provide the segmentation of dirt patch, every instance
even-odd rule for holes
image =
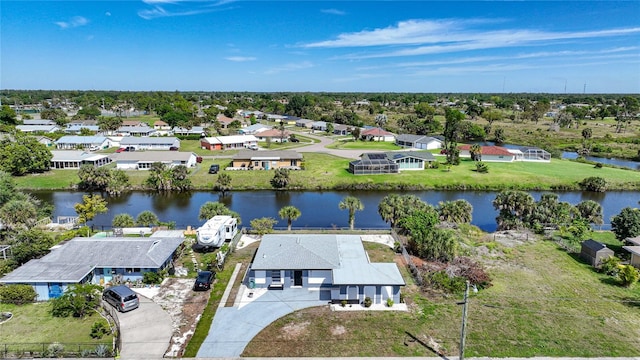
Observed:
[[[346,333],[346,330],[344,326],[340,325],[337,325],[331,328],[331,334],[335,336],[337,336],[342,335]]]
[[[523,244],[529,242],[537,240],[537,236],[529,231],[508,230],[492,233],[493,240],[505,246],[510,247],[515,247]]]
[[[310,323],[309,321],[298,323],[292,323],[285,325],[282,329],[282,337],[287,340],[293,340],[298,338],[306,334],[307,328]]]
[[[172,320],[173,335],[171,341],[170,347],[165,356],[170,357],[178,357],[182,355],[185,347],[195,330],[196,325],[207,304],[210,295],[210,291],[201,291],[197,292],[192,290],[193,283],[194,279],[174,278],[169,278],[161,287],[157,295],[151,299],[161,306],[170,316]]]

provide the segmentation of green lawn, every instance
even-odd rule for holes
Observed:
[[[353,138],[343,138],[326,147],[337,149],[352,149],[356,150],[360,149],[365,150],[373,150],[390,151],[403,149],[392,142],[368,141],[353,141]]]
[[[538,241],[511,249],[500,257],[490,257],[483,259],[493,279],[493,286],[470,296],[466,356],[500,357],[565,356],[586,357],[609,356],[640,356],[640,344],[636,340],[640,335],[640,284],[629,290],[618,286],[611,278],[597,273],[574,256],[566,253],[551,242]],[[447,356],[457,356],[460,332],[461,307],[455,303],[460,300],[459,296],[425,296],[409,285],[404,291],[410,312],[331,312],[326,306],[299,311],[279,319],[257,335],[245,350],[243,356],[321,357],[328,356],[435,356],[432,351],[411,339],[410,334],[428,344],[437,344]],[[376,248],[376,258],[383,248]]]
[[[41,352],[43,345],[47,346],[52,343],[57,342],[64,344],[77,344],[73,346],[67,345],[64,350],[71,351],[77,351],[79,343],[82,349],[93,349],[99,344],[107,344],[111,350],[112,336],[108,335],[99,340],[90,338],[91,326],[102,317],[96,313],[82,319],[70,317],[66,318],[56,318],[49,314],[50,304],[47,302],[17,306],[5,304],[0,304],[0,312],[8,311],[13,313],[13,318],[0,325],[0,344],[9,344],[9,349],[17,349],[11,344],[26,343],[30,344],[20,346],[21,349]]]

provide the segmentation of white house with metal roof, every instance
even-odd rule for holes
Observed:
[[[52,158],[50,161],[50,169],[78,169],[83,165],[89,164],[95,167],[100,167],[109,164],[111,160],[108,155],[92,153],[80,150],[52,150]]]
[[[26,125],[16,125],[16,129],[22,132],[27,133],[53,133],[61,130],[61,128],[55,124],[51,125],[28,125],[24,124]]]
[[[376,304],[383,304],[390,298],[396,303],[400,303],[400,290],[406,284],[395,263],[371,263],[363,246],[360,235],[298,234],[270,234],[263,237],[250,268],[247,280],[249,288],[266,288],[271,290],[293,288],[306,288],[313,291],[318,291],[319,298],[328,299],[334,302],[362,303],[367,296]]]
[[[61,296],[67,286],[72,284],[89,283],[104,285],[116,282],[123,283],[141,281],[145,272],[157,272],[172,267],[174,254],[184,240],[183,236],[165,237],[152,237],[75,238],[61,245],[55,246],[50,253],[39,259],[31,260],[0,279],[0,284],[27,284],[33,286],[38,295],[38,300],[42,301]]]
[[[180,147],[180,140],[175,137],[140,137],[128,136],[122,138],[120,142],[120,147],[133,147],[136,151],[143,150],[169,150],[173,147],[178,148]]]
[[[163,151],[136,151],[134,152],[127,152],[115,153],[111,155],[111,159],[116,162],[116,168],[123,170],[149,170],[152,164],[157,162],[165,164],[170,167],[181,165],[188,167],[192,167],[196,166],[197,160],[197,155],[191,152]]]
[[[444,142],[437,138],[423,135],[405,134],[401,134],[396,137],[395,140],[396,145],[407,148],[412,148],[429,150],[442,148]]]
[[[103,136],[82,136],[71,135],[67,136],[64,136],[58,139],[55,143],[57,148],[63,150],[93,149],[95,150],[100,149],[105,149],[111,146],[109,139]]]

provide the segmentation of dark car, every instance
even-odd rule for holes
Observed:
[[[203,157],[201,156],[197,156],[196,158],[196,162],[198,163],[202,163],[203,159]]]
[[[127,152],[132,152],[136,151],[136,148],[132,146],[127,146],[124,151]]]
[[[172,146],[168,149],[171,151],[178,151],[179,149],[179,147],[173,146]]]
[[[209,170],[209,174],[217,174],[219,170],[219,166],[218,164],[214,164],[210,166]]]
[[[193,287],[193,290],[209,290],[214,280],[216,275],[215,272],[207,271],[199,271]]]
[[[290,142],[295,143],[299,143],[300,141],[299,139],[295,138],[290,138],[290,140],[289,138]]]

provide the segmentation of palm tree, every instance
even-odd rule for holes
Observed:
[[[364,209],[364,205],[362,203],[359,198],[351,196],[346,196],[339,204],[339,209],[343,210],[348,209],[349,211],[349,221],[350,229],[353,230],[354,228],[355,212],[360,211]]]
[[[199,216],[199,220],[207,220],[217,215],[229,215],[230,210],[222,203],[218,202],[213,202],[209,201],[202,205],[200,209]]]
[[[223,197],[225,196],[226,192],[227,192],[233,189],[232,188],[231,182],[232,180],[230,175],[226,173],[219,173],[218,177],[214,186],[214,190],[219,191]]]
[[[378,212],[384,221],[389,223],[392,229],[394,228],[397,221],[397,211],[400,205],[401,199],[399,195],[395,194],[391,194],[384,197],[381,201],[378,206]]]
[[[159,220],[156,214],[151,211],[147,210],[145,210],[138,214],[136,218],[136,223],[141,226],[149,226],[154,225],[159,223]]]
[[[482,149],[480,145],[478,144],[472,144],[469,151],[470,151],[471,160],[474,161],[481,161],[482,159]]]
[[[284,206],[286,207],[281,208],[279,212],[279,216],[283,219],[287,220],[288,227],[288,231],[291,231],[292,223],[292,222],[301,216],[301,211],[295,207],[293,206]]]

